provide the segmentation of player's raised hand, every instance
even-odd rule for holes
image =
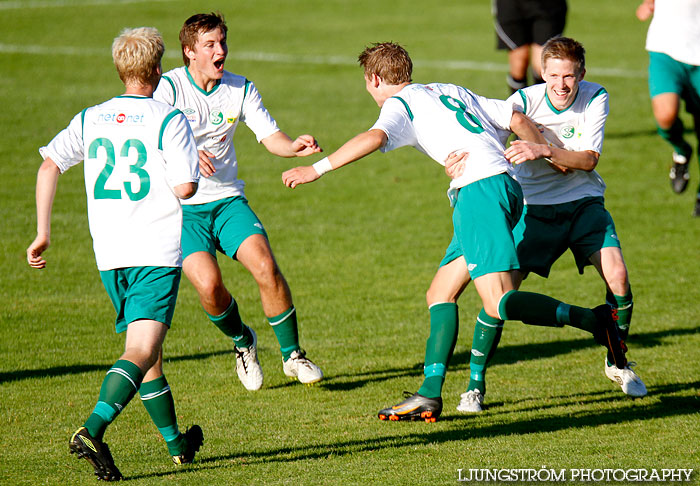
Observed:
[[[469,156],[469,152],[459,152],[455,151],[455,152],[450,153],[445,161],[445,172],[451,179],[455,179],[461,176],[464,172],[466,164],[466,161]]]
[[[645,21],[650,18],[653,14],[654,10],[654,0],[644,0],[638,7],[636,10],[636,14],[637,18],[641,21]]]
[[[216,170],[211,160],[215,157],[211,152],[204,150],[198,150],[199,158],[199,162],[200,174],[205,177],[209,177],[214,174]]]
[[[322,152],[322,150],[313,136],[305,134],[298,137],[292,142],[292,150],[297,157],[307,156],[316,153]]]
[[[321,177],[313,166],[301,166],[285,171],[282,175],[283,182],[287,187],[294,188],[298,185],[315,181]]]
[[[29,265],[34,268],[40,269],[45,268],[46,262],[42,255],[45,250],[49,247],[50,243],[49,236],[38,235],[30,245],[27,250],[27,260]]]

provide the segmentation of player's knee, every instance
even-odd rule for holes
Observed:
[[[654,116],[657,124],[661,129],[666,130],[670,129],[676,121],[678,115],[677,111],[671,108],[665,107],[656,107],[654,110]]]
[[[252,274],[259,286],[265,286],[266,287],[283,285],[284,278],[274,259],[270,257],[264,257],[266,258],[261,258],[251,270]]]
[[[230,302],[230,294],[221,281],[217,279],[199,281],[196,287],[199,294],[201,303],[206,307],[226,307]]]
[[[629,290],[629,285],[628,274],[626,269],[624,265],[620,265],[613,269],[608,276],[608,285],[613,293],[616,295],[625,295]]]

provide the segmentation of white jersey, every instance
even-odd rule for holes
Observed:
[[[258,142],[280,130],[275,121],[264,107],[259,93],[253,84],[245,78],[225,71],[222,79],[211,91],[206,92],[196,85],[186,67],[180,67],[165,73],[154,95],[154,99],[167,103],[180,109],[188,119],[196,139],[198,150],[205,150],[214,154],[213,165],[217,171],[211,176],[202,178],[196,195],[182,204],[201,204],[216,201],[224,198],[244,195],[244,182],[238,178],[238,167],[233,141],[233,137],[239,121],[243,121],[254,133]]]
[[[499,131],[509,129],[513,112],[512,105],[501,100],[494,100],[481,97],[462,87],[450,84],[433,83],[428,85],[418,84],[409,84],[393,97],[386,100],[377,121],[372,128],[384,131],[389,139],[381,150],[385,152],[404,146],[413,146],[443,166],[448,155],[454,151],[469,152],[464,173],[451,182],[451,189],[461,188],[475,181],[508,171],[509,164],[504,157],[504,146],[499,137]]]
[[[654,14],[647,33],[646,46],[647,51],[663,53],[668,55],[677,61],[696,66],[700,66],[700,0],[656,0],[654,4]]]
[[[605,122],[609,111],[607,91],[596,83],[581,81],[573,103],[566,109],[559,112],[551,103],[546,94],[546,84],[539,84],[522,89],[512,95],[507,101],[520,109],[544,130],[543,135],[549,144],[563,149],[575,151],[592,151],[600,154],[602,150]],[[563,174],[552,168],[547,161],[540,159],[521,163],[512,168],[511,173],[521,185],[525,203],[539,205],[564,203],[590,196],[603,196],[606,185],[595,170],[589,172],[577,170],[567,174]]]
[[[88,220],[98,269],[102,271],[137,266],[181,267],[182,256],[180,247],[182,212],[179,200],[170,189],[176,185],[199,181],[198,157],[192,132],[183,114],[167,105],[142,96],[124,95],[86,109],[74,117],[67,128],[60,132],[47,146],[40,149],[41,156],[53,159],[61,173],[84,160],[84,176],[87,199]]]

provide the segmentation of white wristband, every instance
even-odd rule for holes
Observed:
[[[328,172],[334,170],[328,158],[326,157],[311,165],[320,177],[321,176]]]

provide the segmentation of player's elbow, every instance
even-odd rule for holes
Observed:
[[[176,196],[181,199],[188,199],[195,195],[198,187],[198,183],[194,182],[187,182],[189,183],[180,184],[174,187],[173,190]]]
[[[581,170],[588,172],[593,171],[597,166],[599,159],[599,154],[589,151],[582,167],[581,166]]]

